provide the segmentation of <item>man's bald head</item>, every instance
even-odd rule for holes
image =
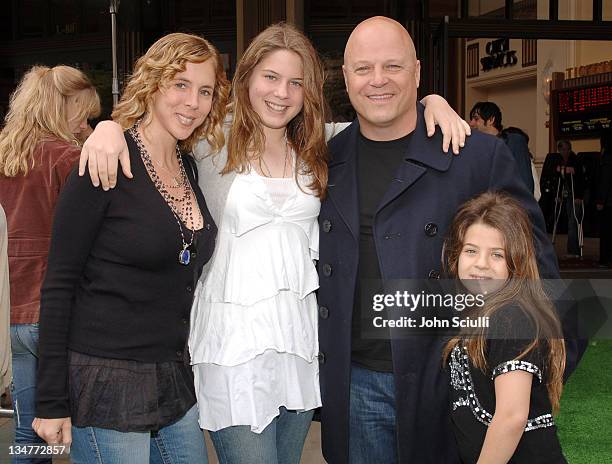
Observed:
[[[398,22],[390,18],[382,16],[376,16],[366,19],[357,25],[350,35],[345,48],[344,59],[345,65],[349,61],[355,50],[370,42],[373,37],[380,37],[382,33],[386,36],[391,37],[404,47],[411,63],[417,62],[414,44],[407,30]]]
[[[343,72],[350,101],[359,118],[361,134],[373,140],[393,140],[408,134],[416,125],[417,110],[416,99],[420,76],[420,64],[416,58],[415,47],[406,29],[398,22],[389,18],[378,16],[362,21],[352,32],[345,48]]]

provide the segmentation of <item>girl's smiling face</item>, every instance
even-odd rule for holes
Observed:
[[[458,276],[471,291],[474,285],[488,292],[498,290],[509,277],[509,272],[506,259],[505,242],[504,237],[499,230],[482,223],[474,223],[466,231],[463,242],[463,246],[458,261],[457,270]],[[476,282],[474,281],[489,281],[487,282]]]
[[[268,54],[255,66],[249,81],[249,98],[253,109],[260,117],[264,127],[264,132],[271,130],[284,130],[291,120],[302,110],[304,102],[304,91],[303,86],[304,76],[302,60],[298,54],[285,49],[279,49]]]

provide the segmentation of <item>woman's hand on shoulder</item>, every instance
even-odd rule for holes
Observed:
[[[132,178],[129,154],[122,127],[118,124],[112,121],[103,121],[98,123],[94,131],[88,138],[82,147],[79,165],[79,175],[84,176],[86,164],[93,184],[97,188],[101,183],[103,190],[116,187],[117,179],[118,163],[121,163],[123,173],[127,178]]]
[[[435,132],[435,126],[439,125],[443,135],[443,143],[442,147],[444,152],[448,152],[449,147],[452,142],[453,154],[459,154],[459,149],[464,146],[466,137],[472,134],[469,124],[459,116],[443,97],[435,94],[429,94],[420,101],[425,107],[424,115],[428,136],[431,137]]]
[[[69,417],[49,419],[40,418],[36,417],[32,423],[33,430],[44,440],[49,444],[62,444],[70,447],[72,441],[71,430],[71,418]]]

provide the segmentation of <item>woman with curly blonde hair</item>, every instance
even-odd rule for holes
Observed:
[[[217,230],[197,183],[194,163],[189,154],[196,139],[204,138],[216,147],[224,143],[221,129],[229,88],[218,52],[208,41],[196,35],[176,33],[162,37],[140,58],[113,115],[125,131],[129,159],[135,175],[133,181],[121,180],[115,190],[105,194],[75,173],[69,179],[59,201],[55,217],[47,275],[42,289],[39,381],[34,428],[47,443],[72,443],[71,455],[75,462],[148,463],[153,456],[174,463],[207,463],[207,454],[198,419],[193,379],[185,354],[193,292],[202,268],[212,255]]]
[[[35,66],[25,74],[11,98],[3,129],[0,133],[0,201],[7,214],[10,287],[10,328],[14,370],[11,389],[15,418],[15,444],[42,443],[31,428],[34,412],[35,383],[38,360],[38,333],[40,290],[47,262],[53,212],[60,192],[70,172],[75,166],[80,153],[77,137],[86,125],[88,118],[95,117],[100,113],[100,103],[95,88],[85,74],[74,68],[60,65],[55,67]]]

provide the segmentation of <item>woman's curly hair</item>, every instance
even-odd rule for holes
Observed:
[[[230,84],[226,77],[221,58],[216,48],[209,42],[200,36],[183,33],[171,33],[157,40],[135,64],[134,71],[125,88],[121,99],[112,113],[112,118],[125,129],[132,127],[138,120],[143,119],[142,124],[147,125],[150,117],[150,110],[155,92],[163,88],[173,79],[176,74],[185,71],[187,63],[201,63],[210,59],[214,60],[215,70],[215,83],[211,110],[204,123],[193,132],[190,137],[180,142],[181,149],[191,152],[196,142],[204,138],[216,152],[224,145],[224,136],[222,128],[230,92]]]

